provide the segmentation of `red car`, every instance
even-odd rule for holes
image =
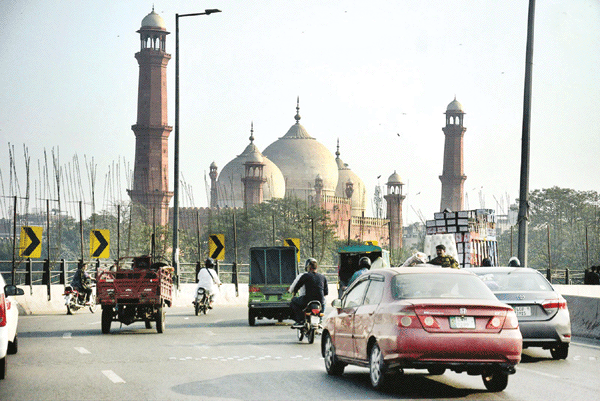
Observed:
[[[433,375],[443,374],[446,369],[482,376],[485,387],[490,391],[501,391],[506,388],[509,374],[515,373],[515,367],[521,359],[522,339],[516,314],[511,307],[497,300],[493,293],[475,274],[460,270],[423,265],[415,267],[388,268],[365,273],[348,288],[341,299],[337,299],[331,304],[334,308],[325,320],[321,348],[327,374],[340,376],[347,364],[369,367],[372,386],[377,389],[383,387],[391,372],[402,373],[405,368],[426,369]]]

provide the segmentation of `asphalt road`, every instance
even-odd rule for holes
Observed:
[[[7,378],[0,382],[0,400],[290,400],[424,399],[513,400],[596,400],[600,383],[600,342],[572,343],[568,359],[554,362],[547,350],[526,350],[516,374],[510,377],[507,389],[501,393],[487,393],[480,377],[449,372],[441,376],[430,376],[425,371],[407,370],[405,377],[380,393],[371,389],[367,369],[348,367],[342,377],[329,377],[325,372],[319,346],[320,336],[311,344],[297,341],[295,330],[291,330],[288,322],[280,323],[270,320],[260,320],[254,328],[247,325],[247,307],[217,307],[206,315],[194,316],[192,306],[168,309],[165,333],[159,335],[155,329],[145,329],[143,322],[121,327],[113,322],[111,334],[103,335],[100,330],[100,310],[94,314],[82,310],[71,316],[63,315],[21,316],[19,324],[19,353],[9,356]]]

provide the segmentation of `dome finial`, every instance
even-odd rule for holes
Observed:
[[[337,138],[337,147],[335,155],[336,153],[336,159],[339,159],[340,154],[339,149],[339,138]]]
[[[251,134],[249,139],[252,144],[254,140],[253,131],[253,120],[251,123]]]
[[[299,114],[299,95],[297,98],[297,103],[295,119],[297,124],[299,124],[299,121],[301,118]]]

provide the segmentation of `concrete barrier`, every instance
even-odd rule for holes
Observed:
[[[553,285],[565,297],[570,312],[573,335],[587,338],[600,339],[600,286],[580,285]],[[25,294],[14,298],[18,303],[18,307],[21,314],[51,314],[66,313],[66,308],[64,304],[63,292],[64,288],[62,285],[52,285],[51,290],[51,297],[48,301],[47,286],[24,287]],[[245,306],[248,302],[248,284],[239,284],[237,295],[233,284],[222,284],[219,295],[215,301],[215,306],[225,306],[232,305]],[[187,307],[192,308],[196,284],[182,284],[179,289],[174,292],[173,307]],[[337,296],[337,285],[330,283],[326,306],[330,307],[331,303]]]

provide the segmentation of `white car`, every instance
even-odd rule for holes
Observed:
[[[12,298],[12,296],[25,294],[23,290],[13,285],[6,285],[1,273],[0,275],[0,380],[5,379],[7,368],[7,354],[16,354],[18,349],[17,324],[18,326],[18,310],[16,302]]]

